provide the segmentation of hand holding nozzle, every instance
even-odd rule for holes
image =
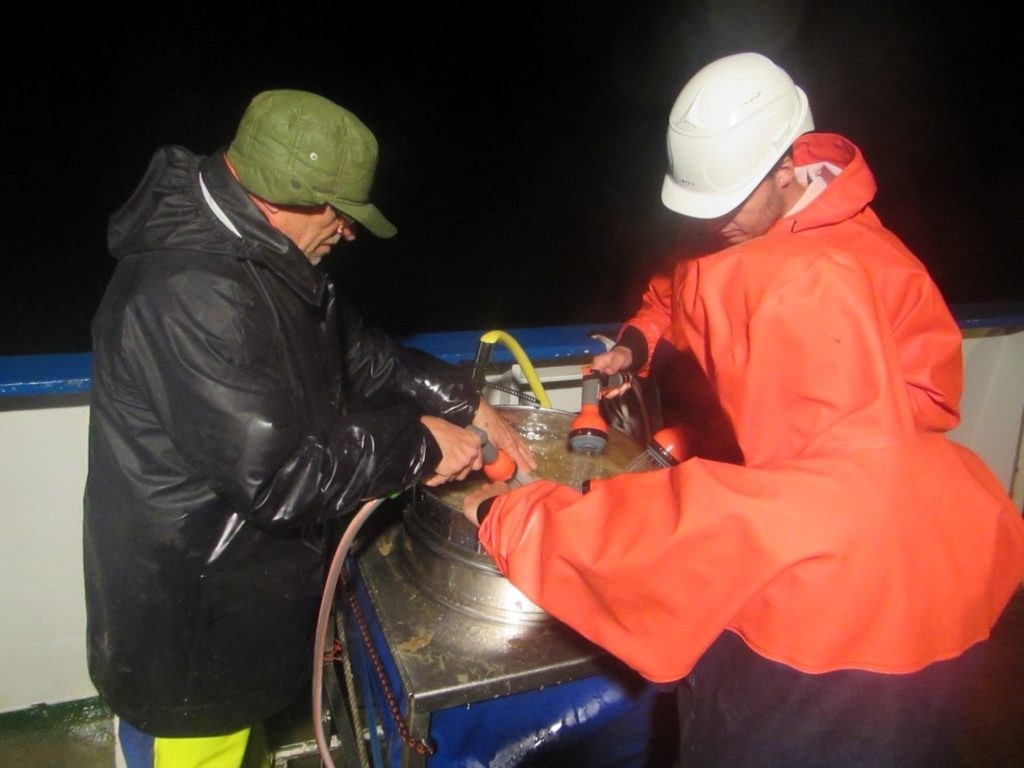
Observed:
[[[471,423],[486,433],[489,442],[497,449],[503,451],[523,470],[528,472],[537,469],[537,463],[528,442],[495,407],[481,398],[477,412]]]
[[[441,451],[442,457],[433,474],[423,483],[428,486],[436,486],[446,482],[462,480],[473,470],[481,467],[481,452],[479,442],[462,428],[444,419],[430,416],[421,416],[420,421],[430,432]]]
[[[513,487],[520,484],[524,484],[533,480],[527,474],[519,470],[518,465],[505,451],[495,447],[490,441],[486,431],[471,424],[466,428],[477,435],[480,441],[484,474],[493,482],[507,483]]]
[[[628,372],[632,366],[633,358],[631,350],[627,347],[616,345],[609,350],[594,357],[591,366],[591,371],[596,371],[608,377],[608,382],[600,394],[601,398],[610,397],[618,397],[631,387],[632,377]]]

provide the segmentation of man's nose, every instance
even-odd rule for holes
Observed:
[[[356,236],[356,229],[355,222],[343,216],[338,219],[336,231],[341,238],[348,241],[354,240]]]

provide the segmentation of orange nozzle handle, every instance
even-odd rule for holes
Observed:
[[[491,462],[484,465],[483,470],[486,475],[491,481],[498,482],[508,482],[516,475],[518,468],[515,462],[505,451],[498,449],[496,458]]]
[[[479,436],[481,444],[481,456],[483,463],[483,470],[486,476],[493,482],[509,482],[517,473],[518,467],[514,460],[503,450],[499,449],[490,442],[487,433],[473,424],[466,427]]]

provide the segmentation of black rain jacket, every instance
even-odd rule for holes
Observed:
[[[269,225],[227,169],[220,154],[203,159],[178,146],[158,150],[136,192],[110,220],[108,246],[119,262],[95,318],[88,477],[84,503],[84,554],[89,668],[94,684],[114,712],[146,733],[169,737],[213,735],[243,728],[290,704],[306,689],[313,635],[328,546],[328,524],[364,501],[411,485],[432,473],[442,454],[419,416],[440,415],[462,426],[470,422],[480,401],[467,376],[450,365],[369,329],[336,297],[333,284],[285,236]],[[232,233],[205,199],[200,179],[212,199],[240,233]]]

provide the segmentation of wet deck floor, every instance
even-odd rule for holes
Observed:
[[[994,629],[983,673],[969,711],[967,727],[968,736],[961,753],[961,768],[1024,768],[1024,592],[1024,587],[1018,591]],[[113,765],[113,739],[108,710],[94,701],[33,708],[22,712],[0,715],[0,766],[23,768],[109,768]],[[278,744],[294,744],[312,739],[312,727],[302,706],[270,723],[270,736]],[[286,764],[292,768],[318,765],[316,758],[300,758]]]

